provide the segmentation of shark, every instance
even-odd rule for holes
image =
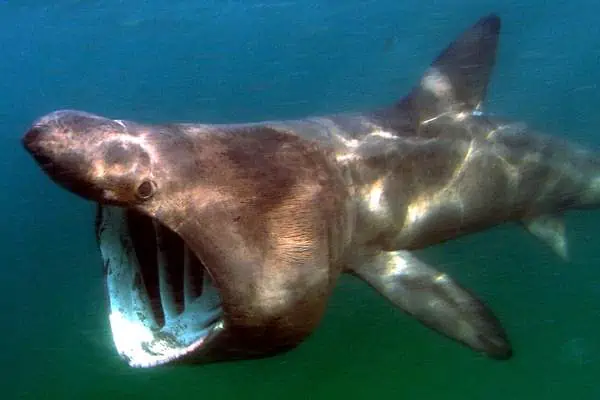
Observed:
[[[567,210],[596,208],[600,203],[600,158],[597,152],[555,136],[540,133],[522,123],[485,112],[483,106],[496,57],[501,26],[500,18],[494,13],[481,18],[445,48],[403,98],[363,112],[346,112],[298,119],[228,124],[173,122],[154,124],[111,118],[77,110],[58,110],[37,119],[22,137],[22,144],[44,173],[59,186],[97,205],[96,232],[109,302],[109,321],[116,352],[132,367],[151,367],[175,363],[205,363],[268,357],[294,349],[318,328],[335,285],[344,273],[358,277],[402,311],[445,336],[494,359],[507,360],[514,354],[506,331],[487,304],[446,273],[423,260],[416,251],[508,222],[519,223],[563,258],[569,259],[563,215]]]

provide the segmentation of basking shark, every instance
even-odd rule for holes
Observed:
[[[102,117],[82,111],[59,110],[38,119],[23,138],[23,144],[45,173],[57,184],[98,205],[96,232],[103,263],[110,308],[110,326],[117,351],[131,367],[149,367],[176,362],[199,363],[265,357],[295,348],[318,327],[338,278],[344,273],[359,277],[398,307],[431,328],[494,359],[509,359],[513,350],[499,320],[485,304],[445,273],[419,259],[413,251],[511,221],[519,223],[566,258],[568,254],[561,214],[566,210],[596,207],[600,202],[600,156],[589,150],[533,131],[525,125],[488,115],[481,109],[494,65],[501,23],[497,15],[488,15],[464,32],[436,58],[407,96],[392,104],[365,112],[246,124],[171,123],[158,125]]]

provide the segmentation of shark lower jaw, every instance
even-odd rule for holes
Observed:
[[[148,368],[166,364],[199,355],[223,330],[223,314],[220,295],[205,267],[178,235],[151,218],[123,208],[100,205],[97,222],[97,235],[105,270],[106,287],[109,301],[109,317],[113,340],[119,355],[132,367]]]

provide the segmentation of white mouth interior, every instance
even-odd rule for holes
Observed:
[[[161,365],[198,351],[217,333],[222,329],[222,318],[221,299],[207,270],[182,240],[174,233],[151,219],[121,208],[102,206],[97,223],[97,234],[106,274],[106,282],[110,306],[110,322],[114,343],[119,354],[132,367],[149,367]]]

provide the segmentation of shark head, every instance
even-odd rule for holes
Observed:
[[[223,328],[221,300],[210,273],[190,248],[165,223],[180,224],[188,206],[189,187],[180,184],[196,172],[197,164],[184,162],[193,158],[189,144],[167,129],[160,129],[114,120],[75,110],[59,110],[37,120],[23,138],[24,146],[50,178],[69,191],[98,204],[96,232],[102,255],[110,306],[110,320],[114,341],[118,351],[132,366],[154,366],[181,358],[208,344]],[[158,215],[168,217],[162,223]]]
[[[332,181],[324,156],[316,147],[288,134],[260,127],[251,132],[236,132],[204,125],[143,125],[128,121],[113,120],[81,111],[60,110],[38,119],[23,137],[24,146],[50,178],[60,186],[98,205],[96,232],[102,256],[110,306],[110,322],[115,345],[119,353],[131,366],[148,367],[179,361],[209,361],[256,357],[281,352],[295,346],[313,330],[323,313],[327,298],[339,269],[331,269],[332,261],[328,241],[327,222],[340,216],[334,203],[338,197],[329,186]]]

